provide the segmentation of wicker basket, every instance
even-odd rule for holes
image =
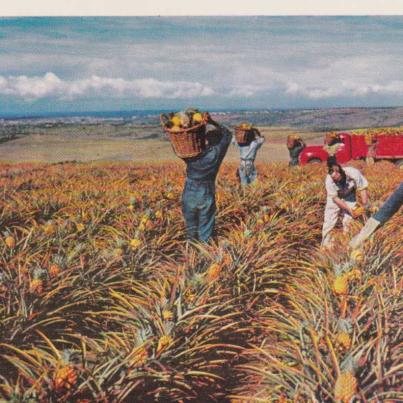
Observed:
[[[174,131],[170,128],[166,127],[161,114],[161,123],[164,130],[168,135],[173,149],[176,155],[181,158],[189,158],[196,157],[202,153],[206,148],[206,123],[204,120],[198,124],[192,127],[188,128],[181,129],[180,131]]]
[[[241,145],[247,144],[253,140],[254,134],[254,130],[256,130],[252,127],[245,128],[241,126],[237,126],[235,129],[235,135],[237,143]]]
[[[340,137],[338,133],[334,132],[327,132],[325,136],[325,144],[330,145],[334,144],[335,140],[340,140]]]
[[[300,136],[295,134],[290,134],[292,135],[288,135],[287,140],[287,148],[292,149],[297,141],[301,141],[302,140]]]

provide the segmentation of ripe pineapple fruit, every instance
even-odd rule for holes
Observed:
[[[43,292],[44,286],[44,279],[45,279],[47,275],[47,271],[43,269],[39,268],[36,268],[33,273],[33,277],[31,281],[30,280],[29,292],[32,294],[40,294]]]
[[[176,115],[174,115],[171,120],[172,123],[174,127],[178,127],[180,130],[181,121],[180,117]]]
[[[343,403],[349,403],[355,394],[357,390],[357,380],[354,375],[353,372],[348,370],[349,371],[343,371],[337,378],[334,390],[334,396],[336,401],[340,401]]]
[[[333,283],[333,290],[336,295],[340,295],[347,294],[348,292],[348,276],[344,274],[336,277]]]
[[[6,235],[5,242],[6,246],[11,249],[15,248],[16,244],[15,238],[13,236],[9,235],[7,237]]]
[[[78,223],[77,222],[76,227],[77,232],[80,232],[84,231],[85,227],[86,226],[82,223]]]
[[[356,249],[352,251],[350,255],[351,260],[355,261],[356,262],[362,262],[364,258],[363,254],[360,249]]]
[[[349,279],[353,281],[358,280],[360,280],[362,276],[362,274],[361,270],[357,269],[352,269],[347,275]]]
[[[173,319],[173,312],[171,310],[165,309],[162,312],[162,316],[164,320],[168,320],[169,321]]]
[[[338,333],[336,337],[336,343],[340,348],[342,350],[346,351],[350,349],[351,347],[351,339],[350,334],[344,331],[342,331]]]
[[[32,294],[39,294],[43,292],[44,285],[42,280],[38,278],[39,279],[35,279],[31,280],[29,288],[29,292]]]
[[[53,222],[51,220],[47,222],[44,227],[44,233],[49,236],[53,235],[55,233],[56,229],[56,228]]]
[[[194,123],[198,123],[202,122],[203,118],[201,113],[197,112],[193,114],[192,119]]]
[[[70,365],[66,365],[56,370],[54,376],[54,387],[56,391],[61,391],[65,389],[70,389],[76,384],[77,380],[77,374],[74,368]]]
[[[130,247],[132,250],[136,250],[141,246],[142,242],[140,239],[137,239],[135,238],[130,241]]]
[[[112,250],[114,251],[112,253],[113,257],[120,257],[122,256],[124,251],[123,250],[122,248],[118,247]]]
[[[59,265],[55,264],[51,264],[48,271],[51,278],[53,278],[57,276],[61,271],[61,269]]]
[[[352,210],[352,216],[353,218],[357,218],[365,214],[366,211],[364,207],[363,206],[359,206]]]
[[[208,269],[206,274],[207,278],[208,281],[211,282],[215,281],[218,277],[221,271],[221,267],[220,264],[216,263],[213,263]]]

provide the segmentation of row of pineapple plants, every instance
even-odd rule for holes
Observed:
[[[1,295],[0,353],[5,362],[0,371],[2,382],[0,389],[4,399],[43,401],[220,401],[257,390],[254,377],[248,384],[243,381],[245,368],[255,365],[256,359],[250,348],[278,338],[278,334],[266,324],[280,308],[295,315],[293,306],[289,306],[290,293],[301,302],[301,295],[291,287],[305,271],[305,263],[320,239],[320,222],[317,211],[324,207],[322,167],[307,167],[290,173],[283,164],[260,166],[261,182],[247,193],[237,186],[233,165],[224,166],[218,185],[218,241],[207,246],[187,246],[184,240],[180,208],[181,185],[176,179],[183,174],[183,167],[177,164],[135,167],[130,164],[109,165],[63,164],[61,165],[1,166],[0,173],[4,194],[1,223],[4,228],[1,263]],[[390,180],[377,190],[391,190],[396,181]],[[379,173],[369,168],[368,177],[376,179]],[[287,392],[270,394],[271,398],[282,398]]]
[[[233,396],[237,401],[322,402],[395,402],[402,398],[401,389],[401,329],[400,324],[403,257],[402,253],[403,219],[399,213],[367,243],[362,250],[349,250],[347,236],[339,232],[334,248],[330,250],[316,248],[310,251],[292,266],[295,276],[291,277],[280,302],[271,307],[264,308],[260,313],[267,338],[260,344],[251,346],[247,353],[250,363],[239,366],[245,372],[245,381]],[[382,200],[402,181],[402,175],[397,175],[371,188],[372,200]],[[369,169],[365,172],[371,183],[377,183],[377,170]],[[354,232],[359,230],[360,224],[354,223]]]

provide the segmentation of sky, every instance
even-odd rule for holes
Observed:
[[[246,16],[242,17],[164,17],[33,17],[0,18],[0,116],[13,115],[27,115],[66,112],[160,109],[178,110],[190,106],[206,109],[262,109],[387,106],[403,106],[403,16],[293,17]]]

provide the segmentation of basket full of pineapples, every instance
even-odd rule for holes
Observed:
[[[199,111],[198,109],[189,108],[182,112],[172,112],[160,115],[162,127],[169,137],[171,144],[176,155],[181,158],[191,158],[199,155],[206,149],[206,134],[207,114]]]
[[[252,125],[250,123],[244,122],[239,125],[235,127],[235,136],[236,140],[239,145],[244,145],[250,143],[254,138],[256,134],[256,128]]]

